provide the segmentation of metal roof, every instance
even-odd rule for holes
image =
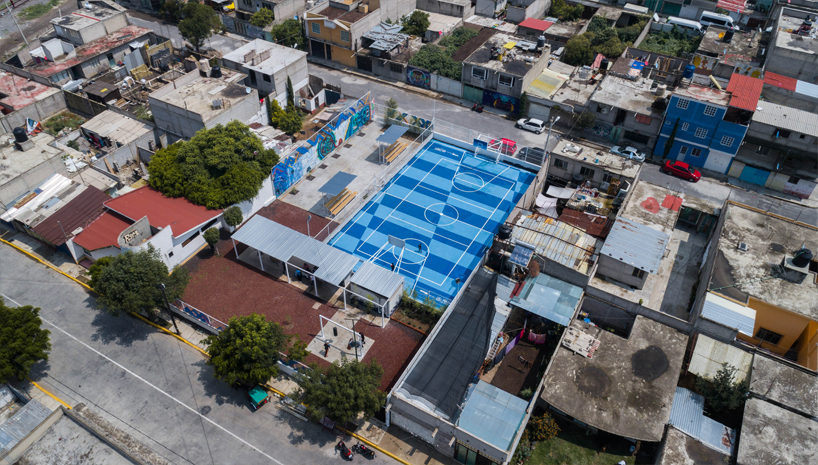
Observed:
[[[620,217],[615,222],[603,245],[600,253],[637,268],[653,274],[657,272],[669,241],[670,237],[666,234],[626,218]]]
[[[71,237],[77,228],[84,227],[101,215],[104,209],[103,202],[110,198],[107,194],[92,186],[88,186],[79,195],[53,214],[38,224],[33,230],[51,244],[59,246],[66,242],[66,236]]]
[[[221,209],[210,210],[203,206],[195,205],[184,197],[172,198],[164,196],[161,192],[150,187],[146,186],[112,199],[105,202],[106,207],[117,212],[126,217],[136,221],[147,215],[151,227],[160,228],[171,227],[173,236],[178,237],[200,225],[218,217],[222,213]]]
[[[106,211],[89,224],[73,238],[74,243],[89,251],[97,250],[108,247],[119,247],[118,240],[120,234],[133,223],[133,222],[113,211]]]
[[[782,129],[794,131],[799,133],[818,137],[818,114],[817,114],[765,101],[759,103],[758,108],[753,115],[752,121],[770,125]]]
[[[504,451],[510,450],[514,438],[517,432],[521,427],[526,415],[527,401],[506,392],[480,379],[473,389],[465,403],[457,426],[476,437],[489,443]]]
[[[16,220],[30,227],[34,227],[44,220],[58,211],[66,204],[81,194],[87,187],[60,174],[53,174],[38,186],[16,200],[16,204],[0,215],[0,219],[10,222]]]
[[[146,123],[109,110],[106,110],[80,126],[81,128],[94,133],[102,137],[107,137],[123,145],[127,145],[153,130],[152,126]]]
[[[0,456],[4,455],[14,447],[27,436],[45,420],[52,412],[36,400],[31,400],[23,406],[13,415],[0,425]]]
[[[256,215],[232,236],[234,240],[258,250],[280,261],[289,261],[294,258],[299,261],[304,261],[318,268],[313,273],[316,278],[338,286],[352,271],[361,259],[342,251],[266,218]]]
[[[752,337],[754,328],[756,311],[710,292],[707,292],[702,312],[703,317],[731,328],[737,329],[738,331]]]
[[[355,271],[350,281],[352,283],[385,297],[390,297],[402,287],[405,279],[400,274],[393,272],[371,262],[367,261],[362,264],[359,269]]]
[[[698,440],[708,447],[728,455],[732,455],[735,439],[735,431],[709,418],[704,416],[704,398],[700,395],[681,387],[676,387],[675,393],[671,410],[669,424]]]
[[[582,288],[545,274],[541,273],[535,278],[527,278],[520,293],[510,300],[513,305],[562,325],[567,326],[573,316],[583,292]]]
[[[369,47],[371,49],[389,51],[403,43],[409,39],[409,35],[401,33],[402,27],[400,24],[394,24],[380,23],[369,31],[363,35],[363,37],[374,41]]]
[[[515,241],[533,245],[537,254],[583,273],[587,274],[594,259],[594,255],[598,253],[602,244],[600,240],[571,225],[549,217],[537,215],[522,216],[512,229],[512,236]]]
[[[408,131],[408,127],[395,125],[392,125],[382,134],[376,139],[377,142],[381,142],[390,145],[397,141],[402,135]]]
[[[510,262],[516,264],[527,267],[534,253],[534,246],[520,242],[517,243],[509,259]]]
[[[731,77],[728,84],[727,91],[731,93],[730,107],[731,106],[750,111],[756,111],[757,107],[764,83],[761,79],[734,73]]]
[[[343,172],[337,172],[334,176],[318,189],[318,192],[324,193],[334,197],[343,191],[343,190],[358,176]]]
[[[717,341],[700,333],[696,340],[696,344],[688,368],[689,372],[705,379],[712,380],[725,362],[738,369],[734,379],[739,382],[746,379],[753,363],[753,354],[734,346]]]

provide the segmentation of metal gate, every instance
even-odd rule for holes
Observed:
[[[469,85],[463,85],[463,98],[473,102],[482,103],[483,97],[483,90]]]
[[[742,180],[746,181],[763,186],[766,182],[771,172],[749,166],[745,166],[739,178]]]
[[[318,58],[325,59],[326,57],[324,47],[324,43],[313,40],[310,40],[311,51],[312,55]]]
[[[357,66],[358,69],[369,72],[372,72],[372,59],[367,56],[361,56],[356,56]]]

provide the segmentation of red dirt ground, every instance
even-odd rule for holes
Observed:
[[[258,313],[263,315],[269,320],[281,324],[286,332],[299,335],[304,342],[309,343],[320,331],[318,314],[330,318],[338,310],[317,300],[285,282],[278,281],[257,269],[237,260],[231,242],[223,231],[223,239],[219,244],[220,256],[212,256],[209,248],[205,248],[185,264],[190,272],[190,282],[182,298],[187,303],[227,323],[230,317]],[[380,388],[386,391],[392,387],[423,341],[424,335],[397,322],[391,320],[384,329],[361,322],[356,324],[355,329],[375,341],[363,361],[368,362],[375,358],[385,371]],[[327,367],[327,362],[311,354],[305,362]],[[320,304],[319,309],[312,308],[316,303]]]
[[[307,234],[307,218],[310,213],[298,207],[289,204],[280,200],[276,200],[269,205],[260,209],[256,214],[274,221],[296,231]],[[315,236],[332,220],[313,214],[310,223],[310,234],[320,240],[325,239],[327,234],[339,226],[335,222],[320,238]]]

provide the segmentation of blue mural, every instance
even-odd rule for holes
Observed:
[[[514,112],[519,105],[519,101],[517,98],[489,90],[484,90],[483,97],[483,105],[488,105],[505,111]]]
[[[407,82],[412,85],[426,89],[431,89],[431,77],[429,72],[424,70],[407,66],[407,72],[406,76]]]
[[[319,132],[296,148],[287,156],[282,158],[272,171],[275,194],[280,195],[304,177],[309,171],[317,166],[319,162],[332,154],[336,148],[342,145],[344,141],[352,137],[363,127],[371,121],[372,114],[370,94],[368,93],[361,98],[322,128]]]

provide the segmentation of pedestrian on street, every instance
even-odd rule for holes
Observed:
[[[359,332],[360,337],[362,346],[365,343],[366,338],[363,332]]]
[[[330,346],[329,342],[325,342],[324,345],[325,353],[325,357],[328,357],[328,352],[330,348]]]

